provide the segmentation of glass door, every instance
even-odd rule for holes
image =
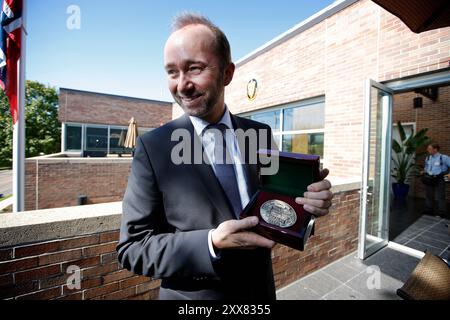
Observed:
[[[364,145],[360,216],[359,246],[358,255],[361,259],[365,259],[384,247],[388,244],[389,199],[390,177],[392,122],[392,115],[393,93],[389,88],[372,80],[367,80],[366,85],[364,120]]]

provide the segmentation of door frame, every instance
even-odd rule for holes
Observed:
[[[367,79],[365,83],[364,122],[363,155],[362,176],[360,210],[359,241],[358,244],[358,257],[363,260],[367,258],[376,252],[387,246],[389,242],[389,215],[390,201],[389,190],[386,190],[386,185],[390,180],[390,163],[391,151],[392,137],[392,108],[394,91],[386,86],[371,79]],[[378,216],[381,221],[380,226],[386,229],[387,238],[374,245],[366,252],[366,240],[368,236],[366,233],[367,227],[367,208],[368,198],[370,195],[368,191],[369,187],[370,144],[369,141],[371,128],[370,124],[371,120],[372,87],[389,94],[383,98],[391,99],[389,101],[384,101],[383,108],[382,128],[386,128],[387,132],[381,132],[383,136],[381,148],[382,158],[382,166],[386,170],[381,176],[381,182],[380,195],[384,201],[381,201],[383,208],[384,214]],[[386,133],[387,137],[384,136]]]
[[[398,93],[407,92],[418,88],[434,86],[450,85],[450,67],[440,69],[420,74],[392,80],[377,83],[376,81],[369,79],[365,81],[364,117],[364,121],[370,121],[370,109],[365,107],[370,105],[370,96],[371,84],[380,89],[388,92],[391,91],[393,96]],[[364,257],[364,248],[366,231],[365,227],[367,210],[367,186],[363,185],[368,168],[368,164],[367,160],[369,143],[365,143],[369,137],[369,127],[364,127],[362,178],[361,195],[361,206],[365,207],[360,209],[360,216],[358,250],[358,257],[363,260],[389,245],[391,242],[387,240],[386,243]],[[392,242],[395,247],[401,247],[408,251],[414,251],[418,255],[423,255],[423,252]],[[390,207],[388,209],[385,214],[385,218],[387,222],[387,239],[389,239],[389,229]],[[389,107],[390,129],[392,135],[392,127],[393,102],[390,109]],[[385,146],[390,158],[392,155],[392,146]],[[382,188],[390,188],[390,186],[385,184]],[[390,195],[387,200],[390,205]],[[390,174],[390,160],[389,162],[389,176]]]

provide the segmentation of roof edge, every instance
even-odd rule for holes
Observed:
[[[174,103],[172,102],[149,99],[126,96],[104,93],[90,91],[75,89],[61,87],[60,86],[59,91],[64,90],[64,91],[82,93],[87,94],[98,95],[107,96],[112,98],[116,98],[129,99],[143,101],[157,104],[166,105],[171,105]]]
[[[304,20],[290,29],[261,46],[235,62],[237,67],[241,66],[254,59],[260,55],[283,43],[302,32],[310,28],[323,21],[329,17],[350,6],[359,1],[360,0],[338,0],[333,3],[305,20]]]

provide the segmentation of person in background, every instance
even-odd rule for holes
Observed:
[[[434,179],[435,183],[425,185],[426,191],[426,214],[434,214],[434,206],[435,196],[437,197],[438,203],[438,215],[448,217],[446,205],[445,184],[446,183],[445,178],[450,176],[449,172],[450,166],[450,157],[440,153],[440,146],[437,144],[430,144],[427,148],[428,155],[425,161],[425,175],[429,176],[430,180]]]

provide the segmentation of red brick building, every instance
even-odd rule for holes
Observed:
[[[132,153],[120,145],[120,140],[125,140],[129,122],[132,117],[136,119],[140,135],[170,121],[172,117],[172,104],[167,102],[134,98],[62,88],[59,91],[59,119],[62,124],[62,139],[61,154],[26,159],[25,186],[25,210],[32,210],[76,206],[79,202],[79,198],[85,198],[84,203],[91,204],[113,202],[122,200],[126,187],[132,158],[106,158],[107,155]]]
[[[134,98],[62,88],[59,92],[59,119],[62,124],[62,152],[82,152],[119,153],[124,151],[119,142],[121,138],[126,132],[129,122],[132,117],[136,119],[140,134],[161,126],[171,120],[171,103],[160,101]]]

